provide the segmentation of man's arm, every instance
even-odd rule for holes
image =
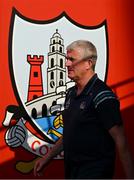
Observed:
[[[49,163],[50,160],[60,153],[63,149],[63,139],[61,136],[60,138],[56,143],[52,149],[50,150],[49,151],[45,156],[37,160],[34,166],[34,175],[36,176],[40,176],[41,174],[41,172],[45,166]]]
[[[124,132],[124,131],[122,126],[118,126],[116,125],[112,127],[109,131],[109,132],[113,138],[115,142],[119,155],[121,161],[126,175],[126,178],[130,179],[134,179],[134,166],[133,162],[128,146]]]

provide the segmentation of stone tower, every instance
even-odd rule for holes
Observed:
[[[57,87],[65,85],[66,81],[66,73],[65,60],[64,45],[64,41],[58,31],[58,29],[56,29],[56,32],[55,32],[50,40],[49,51],[48,55],[48,59],[47,80],[47,93],[51,93],[55,92],[55,91]]]

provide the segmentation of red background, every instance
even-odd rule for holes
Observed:
[[[133,115],[134,109],[134,59],[134,34],[133,36],[134,30],[134,1],[132,0],[71,0],[37,0],[22,0],[1,0],[0,3],[0,84],[0,153],[0,178],[34,178],[33,173],[27,174],[22,174],[16,171],[15,166],[16,162],[21,160],[26,161],[31,161],[35,156],[21,148],[19,148],[16,150],[10,149],[5,143],[4,136],[6,129],[1,124],[4,118],[5,114],[5,110],[8,105],[17,103],[13,90],[10,77],[8,59],[8,49],[9,27],[12,10],[14,6],[20,13],[29,18],[37,20],[48,20],[56,17],[64,11],[69,15],[72,19],[80,24],[87,26],[93,26],[99,24],[106,19],[108,27],[109,53],[109,60],[108,69],[107,84],[111,86],[116,92],[120,99],[121,105],[121,111],[123,119],[127,137],[132,155],[134,159],[134,148],[133,139],[134,133],[133,129],[134,125],[134,119]],[[64,178],[63,162],[62,160],[53,160],[46,168],[43,178]],[[115,175],[116,178],[125,178],[118,156],[117,157]]]

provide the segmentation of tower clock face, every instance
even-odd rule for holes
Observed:
[[[55,82],[53,81],[50,82],[50,87],[53,88],[54,88],[55,84]]]

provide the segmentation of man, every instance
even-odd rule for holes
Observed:
[[[97,58],[97,52],[95,46],[91,42],[83,40],[79,40],[72,43],[67,47],[66,66],[68,70],[68,77],[77,83],[74,87],[70,88],[67,94],[65,102],[65,108],[63,114],[64,125],[63,136],[58,140],[56,144],[50,152],[45,156],[37,161],[35,165],[34,170],[35,175],[40,175],[41,171],[49,161],[61,151],[64,150],[65,172],[65,178],[70,179],[90,179],[94,178],[98,179],[103,178],[112,178],[114,173],[115,155],[115,146],[116,146],[120,156],[124,169],[127,178],[134,178],[133,164],[128,148],[124,134],[122,122],[120,114],[119,106],[119,102],[116,96],[108,86],[98,78],[94,71]]]

